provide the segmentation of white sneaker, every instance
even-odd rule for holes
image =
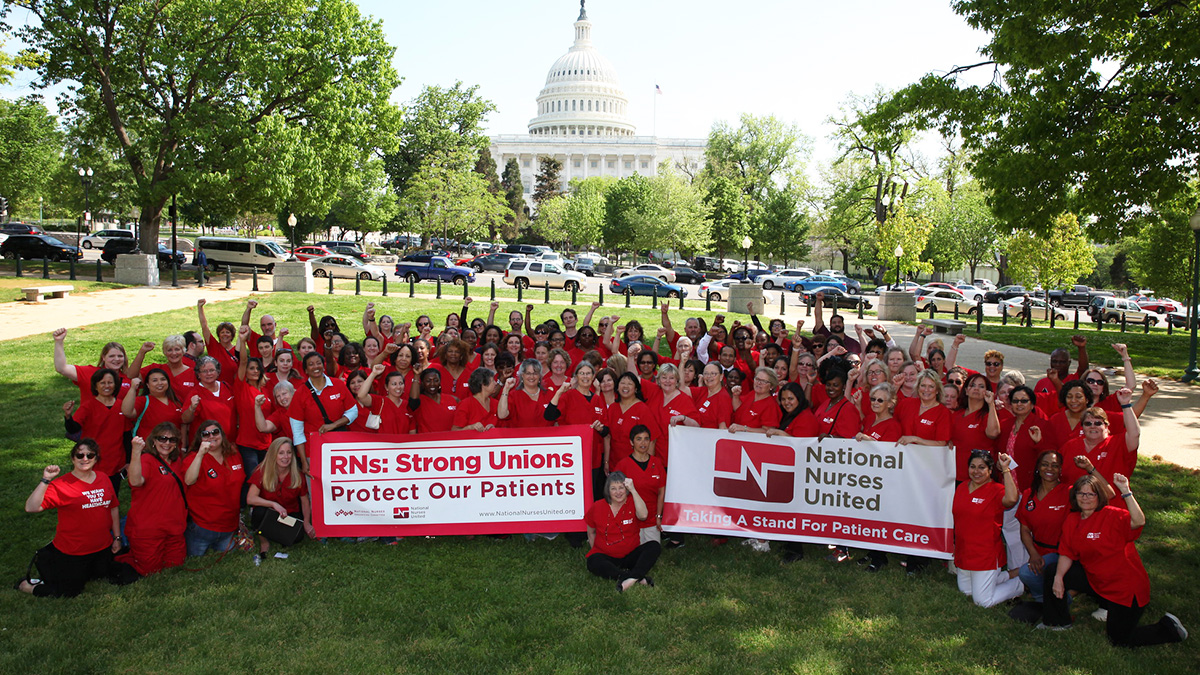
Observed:
[[[1099,608],[1090,614],[1096,620],[1102,622],[1106,622],[1108,618],[1108,609],[1104,608]]]
[[[755,540],[751,545],[753,549],[757,552],[764,553],[770,552],[770,545],[768,541],[764,540]]]
[[[1164,618],[1168,619],[1173,625],[1180,638],[1180,641],[1186,640],[1188,636],[1188,632],[1177,617],[1170,613],[1165,613]]]

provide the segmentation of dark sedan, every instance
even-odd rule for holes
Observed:
[[[495,271],[502,272],[506,271],[510,261],[521,256],[510,253],[499,252],[477,256],[464,264],[477,272],[490,271]]]
[[[814,306],[816,301],[816,295],[819,291],[824,294],[823,301],[823,306],[829,308],[836,306],[841,309],[847,309],[856,310],[861,302],[864,309],[870,309],[872,306],[869,300],[859,295],[853,295],[832,287],[823,287],[802,292],[802,300],[806,305]]]
[[[670,269],[676,273],[676,283],[698,284],[703,283],[706,279],[704,274],[690,267],[682,265],[676,265]]]
[[[120,238],[107,241],[104,246],[101,253],[101,259],[111,264],[115,264],[117,256],[122,254],[141,253],[137,240]],[[159,267],[169,269],[172,261],[172,250],[160,243],[158,249],[156,258]],[[186,261],[186,256],[181,252],[176,252],[174,259],[175,267],[181,267]]]
[[[1000,301],[1020,297],[1024,297],[1027,293],[1033,295],[1033,293],[1020,285],[1006,285],[996,289],[997,290],[987,292],[984,297],[984,301],[990,303],[996,303]]]
[[[8,237],[0,246],[0,255],[6,258],[15,259],[19,257],[25,259],[37,259],[42,258],[65,262],[73,259],[82,259],[82,252],[78,247],[69,245],[52,236],[41,234],[15,234]]]
[[[681,285],[664,282],[656,277],[645,275],[635,275],[617,279],[613,279],[610,283],[610,291],[615,294],[622,294],[627,296],[638,295],[671,298],[687,297],[687,291]]]

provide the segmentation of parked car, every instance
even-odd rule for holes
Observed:
[[[494,245],[489,242],[476,241],[469,244],[466,248],[468,251],[477,256],[480,255],[485,254],[493,250]]]
[[[888,285],[883,285],[876,287],[875,292],[877,294],[882,291],[916,292],[923,287],[914,282],[907,280],[897,285],[896,284]]]
[[[79,245],[84,249],[103,248],[104,244],[110,239],[115,238],[123,238],[134,239],[134,234],[131,230],[111,229],[104,229],[91,234],[83,238]]]
[[[1168,298],[1159,298],[1138,294],[1127,298],[1137,304],[1141,309],[1160,314],[1165,314],[1174,311],[1181,311],[1186,307],[1181,303]]]
[[[593,276],[599,267],[606,266],[610,263],[609,258],[594,252],[585,252],[577,254],[573,262],[573,269],[588,276]]]
[[[0,227],[0,232],[7,235],[24,234],[44,234],[44,230],[40,226],[16,221],[12,221]]]
[[[466,266],[470,267],[478,273],[485,271],[494,271],[503,272],[511,261],[519,256],[513,254],[501,252],[497,252],[478,256],[472,259]]]
[[[1097,296],[1089,307],[1089,314],[1094,321],[1099,322],[1119,323],[1123,318],[1128,323],[1146,323],[1152,326],[1157,325],[1159,318],[1152,313],[1141,308],[1136,303],[1123,298]]]
[[[1059,320],[1066,320],[1068,315],[1063,309],[1050,305],[1043,299],[1030,297],[1028,300],[1032,317],[1036,319],[1046,319],[1049,315],[1047,307],[1052,307],[1055,318]],[[1019,316],[1024,310],[1026,301],[1024,297],[1004,299],[998,303],[1000,311],[1005,312],[1010,316]]]
[[[278,244],[270,240],[230,237],[199,237],[196,241],[196,249],[204,252],[208,266],[215,271],[219,266],[240,267],[255,267],[272,273],[277,263],[287,261],[290,256],[288,251]],[[301,259],[297,248],[297,258]]]
[[[360,253],[364,253],[364,250],[360,242],[347,240],[328,240],[314,243],[318,246],[325,246],[330,248],[341,247],[355,250]]]
[[[295,254],[298,260],[303,261],[334,255],[338,255],[326,246],[305,245],[307,246],[300,246],[295,248]]]
[[[692,267],[697,270],[707,272],[720,272],[724,271],[722,261],[717,258],[709,256],[697,256],[693,258]]]
[[[721,267],[724,272],[729,273],[733,273],[742,269],[742,264],[741,260],[731,259],[727,258],[721,260]]]
[[[437,280],[448,281],[461,286],[475,281],[475,273],[472,268],[453,265],[451,260],[443,256],[433,256],[425,254],[414,254],[405,257],[395,265],[395,275],[407,281],[417,282],[425,280]]]
[[[569,271],[554,263],[528,258],[518,258],[511,261],[502,280],[506,283],[520,288],[543,287],[548,283],[551,288],[557,288],[569,291],[573,289],[582,290],[586,283],[586,278],[582,273],[575,271]]]
[[[870,309],[872,305],[868,299],[856,294],[851,294],[834,287],[827,286],[805,291],[801,294],[802,302],[809,306],[815,306],[817,293],[823,293],[823,307],[856,310],[861,302],[864,309]]]
[[[812,269],[804,268],[794,268],[783,270],[760,277],[758,280],[762,285],[764,289],[769,290],[783,286],[786,281],[805,278],[813,275]]]
[[[687,291],[681,285],[665,282],[657,276],[645,275],[633,275],[620,278],[615,278],[610,281],[610,291],[615,294],[620,294],[628,296],[638,295],[671,298],[687,298]]]
[[[381,267],[366,264],[354,257],[338,255],[315,258],[309,261],[312,267],[312,273],[314,277],[322,278],[326,277],[370,280],[375,281],[381,281],[387,276],[387,271]]]
[[[824,275],[812,275],[812,276],[790,280],[786,281],[783,286],[785,290],[792,291],[800,293],[822,287],[832,287],[847,293],[847,286],[843,281],[835,277]]]
[[[29,259],[38,259],[45,258],[50,260],[61,261],[77,260],[82,258],[82,251],[77,247],[66,244],[55,237],[43,234],[10,234],[6,240],[0,245],[0,256],[14,260],[18,258]]]
[[[769,269],[764,267],[760,268],[752,267],[744,271],[741,269],[733,273],[728,275],[728,279],[740,280],[747,277],[753,282],[760,283],[759,279],[772,275]]]
[[[379,246],[390,249],[402,249],[420,245],[421,241],[420,237],[415,235],[397,235],[396,237],[382,241]]]
[[[940,287],[927,287],[915,293],[914,303],[918,311],[928,311],[932,305],[939,312],[953,313],[957,302],[958,311],[972,315],[978,311],[978,302],[966,298],[959,290]]]
[[[1166,318],[1170,325],[1177,328],[1188,328],[1188,314],[1186,308],[1182,310],[1169,312]],[[1200,316],[1200,305],[1193,309],[1192,316],[1193,323],[1196,323],[1197,317]]]
[[[656,264],[641,264],[633,267],[620,269],[615,272],[614,277],[621,278],[640,275],[649,275],[657,277],[662,281],[670,283],[676,281],[676,275],[674,271]]]
[[[976,286],[968,284],[955,284],[954,289],[958,291],[967,299],[972,300],[978,303],[982,303],[986,294],[985,290]]]
[[[942,282],[931,282],[924,284],[923,288],[931,289],[942,288],[944,289],[957,290],[953,284]]]
[[[542,250],[537,246],[526,244],[508,244],[504,249],[505,252],[526,256],[540,256]]]
[[[986,292],[987,291],[995,290],[996,288],[995,284],[989,280],[985,279],[974,279],[971,283],[976,286],[982,289]]]
[[[685,265],[677,264],[672,269],[676,276],[676,282],[682,284],[699,284],[704,282],[706,277],[703,273]]]
[[[740,283],[738,280],[726,278],[717,280],[707,281],[701,284],[699,288],[699,297],[708,299],[714,301],[725,301],[729,296],[729,286]]]
[[[849,292],[855,295],[860,295],[862,291],[860,281],[849,277],[840,271],[835,271],[835,273],[830,275],[840,280],[845,283]]]
[[[330,249],[335,254],[354,258],[362,262],[366,262],[368,258],[367,254],[360,248],[341,245],[332,245],[326,244],[326,248]]]
[[[115,266],[117,256],[122,254],[141,253],[137,240],[124,238],[113,238],[106,242],[101,252],[101,259]],[[177,268],[186,263],[186,257],[182,252],[177,252],[172,257],[172,250],[159,242],[156,257],[158,268],[170,269],[173,260]]]
[[[1007,285],[985,292],[985,302],[992,303],[997,303],[1002,300],[1017,298],[1021,298],[1027,294],[1031,294],[1033,292],[1021,285]]]

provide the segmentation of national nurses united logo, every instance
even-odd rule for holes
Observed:
[[[776,503],[788,503],[794,499],[796,461],[795,450],[791,447],[741,441],[723,438],[716,443],[715,454],[713,492],[719,496],[754,501]]]
[[[410,517],[410,507],[394,507],[393,512],[393,518],[398,519],[405,519]]]

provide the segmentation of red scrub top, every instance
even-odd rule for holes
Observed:
[[[759,400],[755,400],[756,393],[751,390],[742,394],[739,407],[734,411],[733,422],[753,429],[766,428],[777,428],[781,418],[782,414],[776,397],[769,395]]]
[[[666,484],[666,471],[664,463],[655,455],[650,456],[644,467],[640,464],[630,455],[617,464],[614,470],[621,472],[628,478],[633,479],[635,488],[646,504],[648,512],[647,518],[643,523],[643,527],[656,527],[658,512],[657,507],[659,496]]]
[[[989,482],[971,491],[972,482],[963,482],[956,488],[952,505],[955,544],[954,561],[958,568],[971,571],[989,571],[1003,568],[1006,561],[1005,547],[1001,535],[1002,521],[1005,508],[1002,503],[1005,489],[1001,483]]]
[[[1024,490],[1015,515],[1018,521],[1031,531],[1035,547],[1041,555],[1056,552],[1061,536],[1063,523],[1070,512],[1069,493],[1071,485],[1061,482],[1039,501],[1032,488]]]
[[[204,454],[197,481],[187,488],[187,504],[191,518],[199,527],[216,532],[232,532],[237,530],[239,522],[241,491],[245,476],[242,460],[238,452],[234,451],[224,462],[209,451]],[[185,472],[200,456],[198,452],[187,455],[184,460]]]
[[[615,401],[606,411],[606,425],[610,432],[610,446],[609,467],[614,467],[623,459],[632,454],[632,447],[630,437],[631,430],[638,425],[644,425],[649,429],[652,439],[656,441],[662,435],[658,426],[655,414],[644,402],[636,401],[626,410],[622,410],[620,401]]]
[[[696,419],[702,428],[718,429],[722,423],[727,426],[732,423],[733,416],[732,399],[726,390],[720,388],[716,394],[710,395],[707,387],[691,387],[691,397],[696,408]]]
[[[125,532],[129,537],[157,537],[182,535],[186,528],[188,514],[180,487],[186,470],[181,457],[172,462],[161,461],[147,452],[140,454],[140,463],[143,479],[142,485],[131,488],[131,505],[126,519]],[[146,445],[151,446],[149,438]]]
[[[531,397],[523,388],[517,387],[510,391],[508,395],[508,416],[504,421],[507,428],[536,428],[548,427],[553,424],[545,419],[544,414],[552,396],[544,389],[540,390],[536,399]]]
[[[594,543],[587,555],[601,554],[616,558],[623,558],[633,552],[639,545],[641,528],[646,521],[637,520],[633,497],[629,495],[616,514],[613,514],[610,504],[602,499],[595,502],[585,516],[585,524],[594,530]]]
[[[842,398],[836,403],[831,404],[827,402],[819,407],[815,412],[818,424],[819,435],[826,435],[838,438],[851,439],[855,438],[860,428],[861,420],[857,409],[849,400]]]
[[[1142,607],[1150,600],[1150,586],[1148,577],[1134,543],[1140,536],[1143,528],[1131,529],[1129,511],[1109,505],[1095,511],[1088,519],[1082,519],[1079,512],[1070,513],[1065,520],[1059,544],[1059,554],[1083,564],[1089,584],[1101,597],[1125,606],[1132,606],[1134,599]]]

